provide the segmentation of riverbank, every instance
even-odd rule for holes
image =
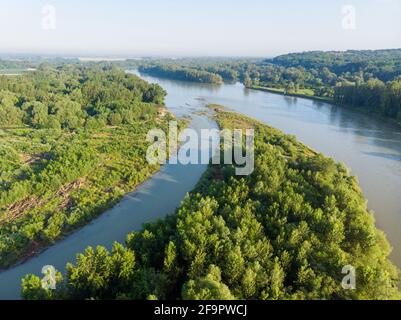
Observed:
[[[317,101],[331,103],[335,104],[334,103],[333,99],[326,97],[320,97],[305,93],[291,93],[285,92],[285,89],[272,88],[266,87],[256,86],[252,86],[247,89],[257,90],[271,93],[280,94],[286,96],[296,97],[309,99]]]
[[[255,90],[287,96],[303,98],[320,102],[328,103],[338,106],[332,98],[324,97],[320,97],[309,94],[303,93],[286,93],[284,89],[272,88],[256,86],[252,86],[247,89]],[[351,111],[359,114],[363,114],[369,116],[374,117],[378,119],[387,121],[397,126],[401,127],[401,122],[382,115],[376,112],[368,111],[363,108],[353,107],[346,105],[341,105],[341,107],[345,108]]]
[[[220,85],[224,83],[223,78],[219,75],[214,73],[187,68],[183,67],[179,67],[161,66],[156,65],[147,67],[145,66],[141,66],[138,68],[139,72],[153,76],[168,79],[184,81],[199,83],[203,83],[216,85]]]

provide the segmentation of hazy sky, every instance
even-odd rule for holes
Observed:
[[[124,55],[135,56],[148,55],[181,56],[185,55],[234,56],[267,56],[296,51],[395,48],[401,48],[401,0],[280,0],[274,1],[262,0],[67,0],[0,0],[0,53],[31,53],[97,55]],[[347,29],[343,27],[344,14],[342,10],[344,5],[352,5],[355,9],[355,29],[346,21]]]

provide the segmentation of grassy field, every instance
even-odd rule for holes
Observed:
[[[259,86],[253,86],[249,88],[251,89],[263,91],[285,95],[289,96],[305,98],[325,102],[332,102],[332,99],[325,97],[323,97],[315,96],[314,91],[311,89],[300,89],[294,92],[286,92],[284,88],[275,88]]]

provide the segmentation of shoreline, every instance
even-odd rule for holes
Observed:
[[[253,87],[246,87],[247,89],[276,94],[283,96],[286,96],[298,98],[303,98],[316,101],[318,102],[330,104],[334,106],[341,107],[353,112],[359,114],[386,121],[400,128],[401,128],[401,123],[396,120],[382,115],[378,113],[371,111],[366,113],[362,107],[351,107],[345,104],[341,105],[336,104],[333,99],[315,96],[306,95],[302,94],[290,93],[286,93],[282,92],[278,89],[276,90],[271,88],[261,87],[251,86]]]
[[[280,89],[269,88],[265,87],[251,86],[252,87],[247,87],[248,89],[261,91],[266,92],[283,95],[284,96],[303,98],[313,100],[321,102],[330,103],[334,104],[334,101],[330,98],[307,95],[299,93],[285,93],[281,91],[280,90]]]

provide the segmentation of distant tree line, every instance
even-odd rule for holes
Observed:
[[[15,60],[17,59],[11,60],[4,60],[0,59],[0,70],[5,69],[22,69],[31,68],[35,65],[33,63],[28,61],[22,60]]]
[[[302,67],[308,70],[318,70],[325,67],[338,76],[363,72],[365,77],[373,78],[377,78],[383,81],[390,81],[397,77],[401,74],[401,49],[390,49],[386,50],[350,50],[342,52],[334,51],[322,52],[324,51],[316,51],[299,53],[295,53],[279,56],[275,58],[267,60],[264,62],[286,67]]]
[[[160,77],[166,77],[172,79],[180,80],[185,81],[205,83],[215,84],[219,84],[223,83],[223,78],[219,75],[211,72],[178,66],[162,65],[152,65],[150,66],[143,66],[139,67],[139,71],[152,75]]]
[[[320,97],[341,105],[346,105],[370,113],[376,113],[397,120],[401,123],[401,96],[400,92],[401,80],[401,49],[388,50],[329,52],[320,51],[288,54],[269,59],[197,59],[159,60],[153,63],[157,65],[146,70],[154,73],[154,75],[192,81],[220,83],[222,78],[227,83],[241,81],[247,87],[276,89],[281,93]],[[204,72],[208,72],[203,76],[199,76]],[[145,60],[145,64],[150,62]]]

